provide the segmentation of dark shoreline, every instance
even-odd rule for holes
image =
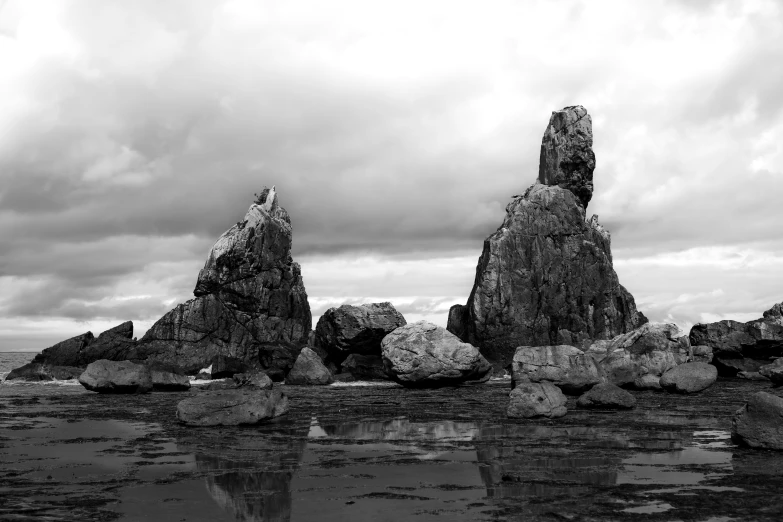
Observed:
[[[428,519],[471,520],[632,520],[646,512],[645,520],[706,520],[734,516],[742,520],[778,520],[783,509],[783,453],[738,448],[727,439],[732,415],[755,390],[769,390],[769,383],[722,379],[698,395],[685,396],[636,391],[637,409],[628,412],[580,411],[570,397],[568,416],[554,421],[518,421],[505,418],[509,383],[498,380],[483,386],[420,390],[391,387],[283,387],[291,399],[291,412],[283,418],[257,427],[188,428],[175,422],[174,409],[187,392],[118,396],[89,393],[76,386],[0,385],[0,520],[133,520],[145,516],[147,520],[358,520],[372,515],[378,520]]]

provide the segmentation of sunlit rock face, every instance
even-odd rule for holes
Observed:
[[[194,292],[196,298],[177,306],[154,324],[141,340],[140,358],[177,363],[189,372],[208,366],[215,356],[233,357],[244,361],[247,366],[286,372],[294,362],[301,347],[305,346],[312,326],[311,314],[299,266],[291,257],[292,229],[288,213],[278,203],[274,187],[263,192],[261,196],[249,209],[243,220],[237,223],[224,233],[211,249],[204,267],[200,272]]]
[[[763,313],[762,318],[744,323],[728,320],[705,324],[701,323],[693,326],[689,335],[691,344],[709,346],[712,350],[713,356],[712,361],[721,375],[733,376],[740,372],[757,372],[763,366],[769,364],[770,358],[783,356],[783,319],[781,315],[783,303],[779,303]]]
[[[567,345],[586,347],[594,340],[611,338],[639,327],[648,321],[637,309],[632,295],[621,285],[613,268],[609,233],[599,224],[596,216],[586,219],[585,208],[592,194],[592,174],[595,164],[592,143],[591,120],[583,107],[570,107],[553,114],[543,140],[538,182],[508,204],[502,226],[485,240],[476,271],[474,286],[466,304],[452,307],[448,320],[448,330],[474,346],[496,367],[508,367],[516,347]]]

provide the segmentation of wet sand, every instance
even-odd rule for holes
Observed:
[[[397,387],[284,387],[291,399],[291,413],[275,422],[251,428],[187,428],[175,422],[175,406],[188,393],[159,393],[137,396],[112,396],[89,393],[77,386],[0,385],[0,520],[347,521],[382,520],[670,520],[780,520],[783,515],[783,453],[737,448],[729,439],[731,415],[753,391],[769,390],[768,383],[721,379],[715,386],[697,396],[675,396],[653,392],[637,392],[638,407],[630,412],[577,411],[572,397],[568,416],[554,421],[525,421],[505,419],[509,381],[480,386],[429,390],[407,390]]]

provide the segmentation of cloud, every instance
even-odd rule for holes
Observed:
[[[419,302],[409,313],[445,323],[442,299],[468,295],[482,240],[500,224],[509,197],[524,191],[536,178],[540,140],[551,111],[578,102],[593,115],[597,161],[596,192],[589,208],[612,233],[615,259],[624,261],[620,280],[657,316],[692,322],[703,314],[750,313],[761,298],[714,301],[714,308],[675,301],[682,294],[700,295],[720,286],[727,296],[744,284],[749,294],[780,300],[783,284],[761,283],[749,274],[725,289],[692,265],[653,265],[660,280],[654,289],[634,262],[700,249],[765,252],[780,257],[783,247],[776,225],[780,220],[783,72],[771,65],[783,60],[783,10],[777,2],[680,2],[660,0],[636,4],[609,1],[511,2],[402,1],[380,6],[358,1],[293,1],[55,2],[43,6],[8,0],[0,8],[0,267],[0,279],[14,298],[1,300],[0,310],[15,317],[86,320],[91,316],[146,319],[173,299],[186,299],[209,245],[243,214],[260,186],[276,184],[294,223],[294,256],[300,260],[312,306],[371,295]],[[190,271],[170,282],[158,269],[168,266]],[[155,283],[156,292],[120,291],[131,282],[146,285]],[[675,289],[674,274],[690,274],[694,284]],[[439,260],[460,258],[453,269],[429,270]],[[152,295],[120,305],[117,297]],[[327,276],[344,286],[327,285]]]

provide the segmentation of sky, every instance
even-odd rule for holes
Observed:
[[[169,309],[189,298],[209,249],[222,232],[240,219],[261,187],[274,185],[293,222],[294,259],[300,263],[315,322],[328,307],[390,300],[410,321],[425,319],[445,327],[449,306],[467,301],[484,239],[502,223],[506,203],[536,181],[541,138],[552,111],[581,103],[592,116],[596,159],[595,192],[587,210],[611,232],[615,271],[650,320],[676,322],[686,333],[692,324],[727,319],[752,320],[783,298],[783,204],[783,4],[775,1],[494,1],[422,0],[146,1],[0,0],[0,351],[38,351],[68,337],[133,319],[138,337]]]

